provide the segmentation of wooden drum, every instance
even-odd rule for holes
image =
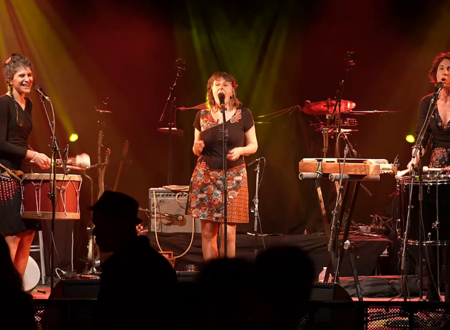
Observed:
[[[22,218],[29,219],[43,219],[52,220],[52,203],[49,197],[52,190],[51,174],[47,173],[32,173],[23,175],[22,192],[22,201],[21,210]],[[80,175],[72,175],[56,174],[56,208],[55,219],[60,220],[76,220],[80,219],[80,208],[79,203],[80,191],[82,183],[82,179]]]

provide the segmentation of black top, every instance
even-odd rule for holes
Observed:
[[[434,110],[434,115],[430,122],[430,124],[425,134],[422,145],[425,148],[427,145],[431,136],[432,142],[432,148],[450,148],[450,131],[448,127],[450,123],[443,123],[438,110],[437,105]],[[432,94],[429,94],[421,99],[419,106],[419,117],[416,129],[416,135],[415,133],[416,140],[422,126],[426,119],[427,113],[431,102]]]
[[[201,110],[197,112],[194,123],[194,127],[201,132],[200,139],[204,141],[205,145],[204,150],[203,148],[201,159],[204,160],[210,169],[223,169],[222,153],[223,154],[221,126],[223,125],[214,121],[210,110]],[[245,147],[245,134],[254,124],[253,118],[249,109],[245,108],[238,108],[232,117],[225,123],[228,131],[227,152],[237,147]],[[232,168],[244,164],[244,159],[242,155],[235,161],[231,161],[227,159],[227,168]]]
[[[30,99],[26,97],[26,104],[24,112],[18,104],[19,121],[23,121],[23,126],[19,126],[17,123],[17,114],[13,99],[6,94],[1,96],[0,97],[0,163],[13,170],[20,170],[22,167],[22,162],[25,158],[28,147],[28,138],[32,128],[32,120],[31,115],[32,107],[32,103]]]

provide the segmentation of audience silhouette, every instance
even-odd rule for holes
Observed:
[[[93,329],[170,329],[173,320],[172,313],[174,291],[177,280],[177,276],[169,261],[150,246],[149,239],[145,236],[138,236],[136,226],[142,221],[137,217],[138,209],[138,202],[130,196],[117,192],[105,191],[98,201],[90,208],[93,212],[94,233],[98,246],[102,252],[112,252],[111,256],[102,264],[101,284],[98,299],[98,305],[93,318]]]
[[[199,275],[198,280],[201,312],[200,319],[203,329],[247,329],[250,325],[249,321],[250,313],[253,303],[253,284],[254,276],[252,263],[241,259],[215,259],[205,264]]]
[[[297,326],[302,316],[302,304],[309,300],[314,279],[314,270],[312,261],[301,248],[294,246],[280,246],[270,248],[260,253],[256,258],[254,267],[255,275],[255,306],[253,310],[252,319],[254,325],[259,329],[297,329]]]

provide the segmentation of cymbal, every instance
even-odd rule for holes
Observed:
[[[180,111],[189,110],[200,110],[207,109],[207,107],[206,102],[204,102],[200,104],[195,106],[189,107],[178,107],[177,110],[182,110]]]
[[[184,131],[176,128],[172,128],[171,130],[171,134],[175,136],[184,136]],[[169,128],[167,127],[160,127],[162,128],[158,128],[157,131],[167,134],[169,134]]]
[[[366,110],[356,111],[351,110],[345,114],[358,115],[375,114],[384,114],[397,113],[401,113],[401,111],[397,111],[379,110]]]
[[[355,129],[341,128],[341,133],[347,133],[358,132],[358,129]],[[333,126],[328,128],[328,133],[331,134],[337,133],[337,128]],[[324,127],[318,127],[320,128],[316,128],[316,132],[325,132]]]
[[[330,114],[333,112],[336,102],[335,100],[325,100],[327,101],[322,101],[316,102],[309,104],[304,107],[303,108],[303,112],[314,115],[325,115]],[[355,108],[356,104],[354,102],[345,100],[341,100],[341,113],[346,113],[354,108]]]

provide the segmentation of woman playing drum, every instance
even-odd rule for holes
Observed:
[[[421,157],[425,154],[427,145],[430,139],[432,146],[429,168],[442,168],[442,171],[450,171],[450,56],[450,52],[446,53],[442,53],[435,57],[429,75],[430,81],[434,84],[442,83],[442,89],[439,94],[436,104],[433,110],[434,114],[425,133],[424,138],[416,157],[413,148],[413,156],[408,165],[408,170],[411,170],[413,166],[417,166]],[[450,220],[446,215],[450,214],[447,204],[444,203],[444,199],[448,200],[448,195],[444,196],[446,192],[443,185],[440,189],[440,200],[439,207],[440,235],[439,242],[430,240],[424,244],[428,260],[427,264],[429,279],[427,294],[427,299],[431,301],[440,301],[437,288],[438,273],[436,244],[443,246],[439,264],[448,264],[447,257],[446,244],[441,244],[441,239],[450,234],[446,232],[447,224]],[[426,196],[424,196],[424,223],[429,225],[424,225],[425,230],[424,234],[431,238],[431,233],[436,231],[431,224],[436,218],[435,206],[436,201],[435,197],[439,182],[429,180],[422,185],[426,186],[423,191],[428,191]],[[416,139],[427,117],[428,110],[432,99],[432,93],[422,98],[419,107],[419,116],[416,131]],[[445,274],[442,274],[447,277],[443,280],[447,281],[449,277]],[[411,223],[412,226],[418,227],[418,224]]]
[[[9,91],[0,97],[0,229],[0,233],[4,236],[9,247],[12,260],[18,272],[23,276],[27,265],[30,248],[36,230],[40,230],[40,220],[22,219],[20,211],[21,205],[21,189],[17,174],[25,170],[30,159],[42,169],[49,169],[51,160],[44,154],[28,149],[28,137],[32,129],[32,120],[31,116],[32,101],[24,95],[30,93],[33,80],[33,67],[27,58],[19,54],[13,54],[6,61],[4,65],[7,86]]]

